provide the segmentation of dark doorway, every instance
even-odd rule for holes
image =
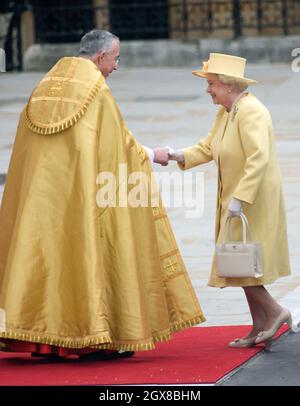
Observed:
[[[111,31],[115,34],[119,36],[121,40],[142,39],[159,39],[168,38],[169,34],[168,0],[153,0],[149,1],[137,0],[110,0],[110,17]]]
[[[37,41],[43,43],[53,43],[74,42],[78,42],[85,33],[93,28],[94,28],[94,22],[92,4],[92,0],[80,0],[76,1],[72,0],[32,0],[35,19]]]

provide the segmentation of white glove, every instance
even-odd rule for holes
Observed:
[[[240,215],[242,212],[242,201],[238,199],[234,198],[232,198],[229,204],[228,209],[228,215],[231,216],[240,216]]]
[[[169,158],[170,160],[174,160],[178,162],[179,163],[184,163],[185,159],[184,160],[184,155],[183,151],[179,150],[175,150],[171,148],[169,148]]]

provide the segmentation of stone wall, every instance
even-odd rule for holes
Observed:
[[[292,59],[291,53],[293,49],[299,48],[300,40],[300,36],[290,36],[286,37],[280,36],[273,36],[269,37],[248,37],[235,40],[211,38],[187,41],[175,40],[135,41],[121,41],[121,67],[147,67],[170,66],[176,67],[185,66],[197,66],[201,61],[206,60],[210,52],[219,52],[242,56],[247,58],[249,62],[258,63],[274,62],[278,63],[290,63]],[[49,69],[57,60],[63,56],[77,55],[78,49],[78,44],[48,44],[38,45],[36,44],[28,49],[25,55],[24,62],[24,66],[25,70],[45,71]]]

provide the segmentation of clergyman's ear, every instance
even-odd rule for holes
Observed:
[[[106,52],[102,51],[98,53],[96,58],[98,63],[98,64],[102,64],[103,60],[105,56],[105,53]]]

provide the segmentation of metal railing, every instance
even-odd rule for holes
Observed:
[[[226,30],[231,33],[231,37],[235,38],[239,37],[252,30],[253,33],[260,34],[273,30],[279,34],[288,35],[292,33],[296,29],[300,30],[300,0],[205,0],[201,1],[197,0],[186,0],[184,1],[174,2],[170,7],[178,16],[177,23],[170,27],[171,31],[179,33],[182,32],[184,37],[188,37],[190,33],[195,32],[207,36],[214,34],[215,36],[222,35]]]
[[[177,38],[186,39],[195,39],[212,36],[225,36],[229,38],[237,38],[244,35],[275,34],[287,35],[300,32],[300,0],[130,0],[108,0],[106,6],[94,6],[95,2],[91,0],[79,0],[75,2],[70,0],[26,0],[20,1],[5,1],[11,8],[6,15],[7,23],[7,29],[5,34],[0,40],[0,47],[6,50],[7,69],[22,69],[21,16],[25,5],[31,9],[34,17],[36,42],[45,43],[78,42],[83,34],[91,29],[96,28],[109,30],[119,36],[121,40]],[[3,11],[0,6],[0,16],[3,17]]]
[[[185,38],[198,37],[222,34],[227,30],[229,36],[236,38],[244,34],[251,29],[259,34],[271,29],[277,30],[279,34],[287,35],[300,28],[300,0],[162,0],[150,1],[144,0],[138,1],[130,0],[126,1],[116,0],[110,0],[107,6],[92,6],[90,1],[83,2],[79,5],[66,5],[46,7],[42,3],[34,8],[36,19],[37,38],[39,42],[77,42],[83,33],[94,27],[111,30],[122,39],[145,39],[166,38],[175,36]]]

